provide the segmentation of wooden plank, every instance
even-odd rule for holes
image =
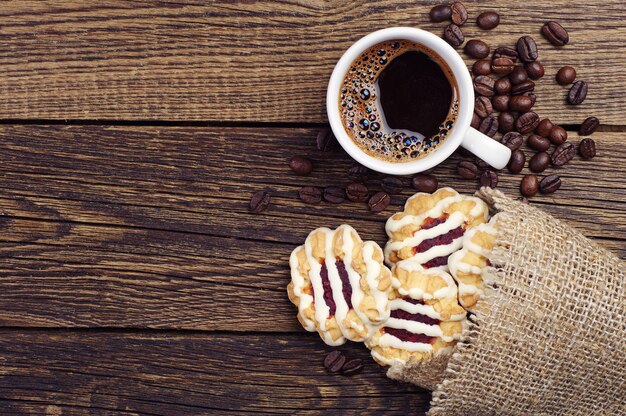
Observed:
[[[323,357],[330,349],[312,335],[233,335],[134,333],[43,331],[20,332],[0,330],[0,412],[26,414],[33,409],[43,409],[47,415],[74,414],[138,414],[163,415],[253,413],[276,414],[346,414],[366,411],[372,414],[425,414],[431,394],[414,386],[386,379],[383,368],[375,364],[362,344],[346,345],[340,348],[351,357],[363,359],[366,365],[362,374],[351,377],[328,374],[322,366]]]
[[[325,86],[336,61],[351,43],[369,32],[389,26],[416,26],[440,34],[445,24],[428,23],[427,11],[437,2],[408,0],[368,1],[361,0],[257,1],[168,2],[106,1],[88,5],[79,0],[64,1],[61,6],[47,1],[5,1],[0,11],[0,113],[4,119],[94,119],[325,122]],[[621,0],[599,2],[530,0],[523,2],[508,0],[486,5],[466,1],[471,19],[463,28],[467,39],[481,37],[493,46],[512,45],[521,35],[532,34],[537,40],[547,76],[539,82],[537,111],[559,123],[578,124],[591,113],[607,124],[622,124],[623,98],[626,94],[626,75],[622,69],[626,63],[625,27],[626,11]],[[579,107],[567,107],[564,103],[566,88],[558,86],[553,79],[557,69],[566,64],[575,66],[580,78],[589,81],[590,91],[587,101]],[[562,22],[570,34],[571,42],[563,49],[553,48],[538,32],[547,17]],[[490,9],[502,13],[502,24],[491,32],[479,30],[473,22],[478,13]]]

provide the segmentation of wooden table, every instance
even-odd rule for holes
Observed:
[[[384,213],[373,214],[361,203],[305,205],[296,196],[302,185],[345,185],[351,161],[343,152],[323,154],[315,149],[314,136],[325,123],[325,86],[336,60],[351,43],[368,32],[393,25],[418,26],[440,34],[444,25],[428,23],[429,1],[381,1],[333,0],[170,2],[68,0],[63,2],[5,1],[0,8],[0,399],[0,414],[136,414],[169,415],[230,413],[421,414],[428,409],[429,392],[387,379],[362,345],[346,344],[341,350],[367,361],[364,374],[350,378],[326,374],[320,362],[329,350],[316,335],[301,330],[287,297],[288,255],[314,227],[351,223],[363,237],[385,243],[383,223],[412,194],[408,187]],[[592,162],[577,159],[559,171],[564,187],[556,194],[531,200],[626,259],[626,121],[626,38],[624,1],[507,0],[483,4],[467,1],[471,22],[464,28],[466,39],[480,37],[493,46],[512,45],[520,35],[531,34],[537,40],[547,75],[538,82],[537,113],[567,127],[574,143],[578,126],[587,115],[597,115],[603,124],[595,136],[599,156]],[[563,104],[567,89],[553,82],[558,67],[572,64],[591,87],[587,101],[576,108]],[[548,17],[561,21],[570,32],[571,44],[556,50],[538,32]],[[456,156],[434,170],[441,184],[472,193],[477,184],[455,177]],[[295,177],[285,162],[296,153],[312,157],[316,168],[310,178]],[[251,192],[267,188],[272,193],[272,207],[258,216],[247,212]],[[503,14],[501,26],[491,32],[480,31],[473,22],[478,13],[492,8]],[[502,173],[499,188],[516,196],[520,177]]]

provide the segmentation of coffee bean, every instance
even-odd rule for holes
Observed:
[[[475,113],[473,113],[471,124],[471,127],[475,129],[478,129],[479,126],[481,121],[480,117]]]
[[[529,96],[525,95],[519,95],[513,96],[509,99],[509,110],[515,111],[523,113],[527,112],[531,109],[533,105],[532,100]]]
[[[579,153],[583,159],[587,159],[585,160],[592,159],[596,154],[596,149],[594,140],[589,138],[585,138],[580,142],[579,147]]]
[[[498,119],[498,132],[505,134],[512,131],[515,125],[515,117],[509,112],[504,111],[499,114]]]
[[[531,148],[538,151],[543,152],[549,149],[550,145],[550,140],[537,134],[533,134],[528,137],[527,141],[527,145]]]
[[[489,30],[493,29],[498,26],[499,22],[500,22],[500,18],[499,14],[493,11],[488,11],[480,14],[477,18],[476,23],[480,28],[485,30]]]
[[[459,26],[463,25],[467,21],[468,15],[467,11],[464,5],[460,2],[455,2],[451,4],[451,19],[453,23]]]
[[[412,187],[420,192],[432,193],[435,192],[438,186],[438,181],[436,177],[432,175],[428,174],[415,174],[412,179]]]
[[[548,119],[546,119],[548,118],[541,120],[538,126],[537,125],[536,133],[541,136],[544,137],[549,137],[551,131],[554,126],[552,122]]]
[[[500,58],[507,58],[511,59],[514,63],[516,62],[518,58],[518,54],[516,50],[512,48],[508,47],[499,47],[494,50],[494,52],[492,57],[493,59]]]
[[[446,4],[442,5],[439,5],[432,8],[429,13],[430,21],[437,23],[446,20],[450,19],[451,15],[451,7]]]
[[[335,137],[330,128],[327,127],[320,130],[317,135],[316,142],[318,151],[326,152],[331,151],[338,147],[338,143]]]
[[[327,355],[324,360],[324,366],[326,370],[332,373],[336,373],[340,372],[346,361],[346,357],[338,350],[334,350]]]
[[[512,86],[511,93],[513,95],[519,95],[527,93],[534,91],[535,85],[534,81],[528,80],[527,81]]]
[[[524,141],[524,137],[520,133],[511,131],[503,135],[500,141],[504,145],[513,151],[519,149],[522,145]]]
[[[547,40],[555,46],[562,46],[568,43],[569,39],[569,36],[566,30],[558,23],[554,21],[550,21],[542,27],[541,32]]]
[[[364,166],[359,164],[356,164],[350,168],[347,173],[348,178],[353,181],[360,182],[365,182],[368,178],[370,173],[369,169]]]
[[[507,166],[510,173],[516,174],[521,172],[525,164],[526,159],[525,155],[521,150],[517,149],[517,150],[512,151],[511,156],[509,162]]]
[[[510,81],[514,85],[520,84],[528,80],[528,75],[524,67],[522,66],[516,66],[509,76]]]
[[[457,25],[453,24],[449,24],[444,30],[443,38],[452,46],[456,48],[460,46],[464,41],[464,36],[461,30]]]
[[[464,48],[464,52],[471,57],[479,59],[487,57],[489,55],[490,49],[488,45],[484,42],[476,39],[472,39],[466,43]]]
[[[559,126],[553,126],[553,127],[550,132],[549,137],[550,141],[554,144],[558,146],[559,145],[566,141],[568,136],[567,131],[563,128]]]
[[[538,56],[538,51],[537,46],[533,38],[529,36],[524,36],[518,39],[517,46],[518,55],[522,61],[527,63],[532,62],[536,60]]]
[[[545,72],[543,66],[540,61],[535,61],[525,65],[526,72],[527,72],[529,77],[535,80],[543,77]]]
[[[567,102],[572,105],[578,105],[582,103],[585,99],[587,94],[588,86],[585,81],[576,81],[571,87],[567,96]]]
[[[474,89],[477,94],[488,97],[492,97],[494,94],[494,83],[495,81],[491,78],[487,76],[477,76],[474,81]]]
[[[561,180],[559,176],[555,175],[550,175],[541,179],[539,185],[539,189],[541,193],[547,194],[554,193],[560,188],[561,184]]]
[[[536,95],[532,92],[527,92],[529,93],[525,93],[522,95],[526,95],[530,98],[531,102],[531,106],[534,106],[536,102]]]
[[[489,75],[491,72],[491,60],[487,59],[482,59],[474,62],[472,66],[472,70],[473,74],[477,76],[480,75]]]
[[[533,172],[542,172],[549,166],[550,162],[550,157],[547,152],[537,152],[529,161],[529,169]]]
[[[457,173],[462,177],[466,179],[476,179],[479,170],[477,166],[473,162],[467,161],[460,161],[457,165]]]
[[[562,85],[566,85],[570,84],[575,81],[576,75],[576,71],[573,67],[569,66],[562,66],[557,73],[555,78],[558,84]]]
[[[259,213],[265,210],[269,205],[271,201],[270,193],[264,190],[261,190],[254,193],[251,198],[249,204],[249,211],[253,213]]]
[[[511,59],[507,58],[494,58],[491,64],[491,69],[494,73],[501,74],[508,74],[512,73],[515,67],[514,63]]]
[[[483,119],[480,124],[478,130],[482,133],[490,137],[493,137],[498,130],[498,120],[493,117],[490,116]]]
[[[495,81],[494,86],[495,90],[497,94],[504,95],[509,93],[511,89],[512,85],[510,79],[507,77],[503,77]]]
[[[510,97],[507,95],[497,95],[492,98],[493,108],[499,111],[503,112],[508,110]]]
[[[369,199],[368,204],[370,210],[374,212],[379,212],[385,210],[388,206],[390,202],[390,197],[387,193],[383,192],[377,192]]]
[[[320,202],[322,197],[322,192],[318,187],[312,186],[304,186],[299,191],[299,196],[302,201],[309,204],[316,204]]]
[[[523,196],[527,197],[531,197],[537,194],[538,188],[538,179],[536,175],[530,174],[531,175],[526,175],[522,178],[520,186],[520,191]]]
[[[490,165],[486,162],[478,157],[474,157],[474,162],[481,172],[482,171],[483,171],[490,168]]]
[[[364,367],[362,360],[358,358],[354,358],[346,362],[343,366],[341,370],[342,375],[347,376],[352,376],[361,373]]]
[[[496,187],[498,183],[498,176],[496,172],[492,170],[486,170],[481,174],[480,179],[481,186],[485,187],[496,188]]]
[[[368,200],[369,194],[368,188],[364,184],[357,182],[352,182],[347,185],[345,190],[346,196],[350,201],[355,202],[364,202]]]
[[[474,110],[477,115],[482,118],[486,117],[492,113],[493,109],[491,101],[488,97],[480,96],[475,99],[475,105]]]
[[[583,136],[591,135],[598,128],[600,123],[598,118],[594,117],[587,117],[583,122],[580,127],[579,134]]]
[[[328,202],[335,204],[339,204],[345,201],[345,192],[342,188],[334,186],[329,186],[324,189],[323,194],[323,199]]]
[[[401,179],[394,177],[389,176],[384,178],[381,182],[381,188],[386,192],[390,194],[398,194],[402,192],[403,186]]]
[[[523,134],[529,133],[534,130],[537,126],[539,122],[539,118],[536,113],[531,111],[532,112],[527,112],[521,115],[516,121],[515,127],[517,131]]]
[[[291,158],[289,162],[290,167],[295,174],[301,176],[305,176],[311,173],[313,169],[313,165],[311,161],[303,156],[297,155]]]
[[[564,142],[557,147],[553,152],[551,156],[551,160],[553,165],[558,167],[563,165],[570,161],[573,157],[575,153],[575,149],[574,145],[570,142]]]

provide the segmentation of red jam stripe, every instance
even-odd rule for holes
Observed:
[[[323,291],[323,297],[325,301],[329,308],[329,317],[334,317],[336,310],[336,305],[333,298],[331,285],[328,276],[328,271],[326,266],[323,262],[320,271],[320,276],[322,281]]]
[[[353,308],[351,301],[352,291],[352,287],[350,283],[348,274],[345,268],[343,261],[338,259],[335,264],[342,284],[342,293],[348,307],[351,309]]]
[[[429,229],[441,224],[445,222],[449,216],[448,214],[444,214],[439,217],[435,218],[431,217],[427,217],[423,222],[420,228],[423,229]]]
[[[399,309],[391,311],[390,317],[404,320],[408,320],[423,323],[429,325],[439,325],[440,321],[425,315],[417,313],[418,314],[412,314],[406,311]]]
[[[386,327],[382,329],[384,333],[387,333],[401,340],[401,341],[419,343],[430,343],[436,338],[428,336],[424,334],[419,334],[413,333],[403,329],[399,329]]]

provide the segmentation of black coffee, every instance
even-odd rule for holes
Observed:
[[[448,135],[455,122],[458,110],[458,89],[450,69],[434,52],[421,45],[404,40],[382,42],[365,51],[353,62],[344,79],[339,101],[344,127],[355,143],[368,154],[387,161],[404,162],[415,160],[433,151]]]

